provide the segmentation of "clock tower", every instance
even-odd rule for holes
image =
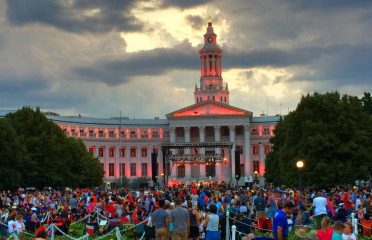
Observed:
[[[212,24],[210,21],[208,24],[207,31],[204,35],[204,44],[203,48],[199,50],[201,66],[200,88],[198,88],[196,84],[194,95],[195,99],[195,103],[200,103],[206,101],[213,101],[220,102],[225,104],[229,104],[229,93],[227,84],[223,87],[223,79],[221,75],[222,70],[221,65],[222,54],[223,52],[221,48],[217,44],[217,36],[213,30]]]

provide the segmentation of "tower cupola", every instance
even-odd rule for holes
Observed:
[[[203,48],[199,50],[201,66],[200,88],[196,88],[194,94],[195,99],[195,103],[202,102],[208,100],[221,102],[227,104],[229,103],[229,92],[227,88],[223,86],[222,70],[221,63],[223,50],[217,45],[217,36],[214,32],[212,22],[209,22],[208,24],[206,33],[204,35],[204,43]]]

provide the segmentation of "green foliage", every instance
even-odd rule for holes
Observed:
[[[101,184],[103,176],[99,161],[91,156],[87,151],[85,146],[81,140],[68,137],[56,124],[46,118],[44,114],[38,109],[35,110],[25,107],[14,113],[8,114],[5,118],[0,120],[0,166],[2,166],[0,172],[0,188],[7,189],[15,188],[20,186],[29,187],[36,187],[40,188],[45,186],[60,187],[70,186],[75,187],[96,186]]]
[[[122,176],[120,179],[115,182],[115,186],[120,188],[124,187],[126,188],[130,186],[130,181],[126,176]]]
[[[68,235],[73,237],[78,238],[84,235],[86,231],[86,227],[85,223],[79,223],[75,224],[71,224],[68,229]]]
[[[365,94],[365,100],[352,96],[340,96],[338,92],[322,94],[316,93],[312,95],[303,96],[295,111],[291,112],[276,125],[275,137],[271,139],[273,150],[266,158],[266,176],[269,182],[276,184],[298,185],[298,170],[295,163],[301,159],[305,161],[305,167],[301,170],[302,182],[306,185],[320,185],[324,186],[342,183],[352,183],[357,179],[368,180],[372,166],[372,149],[371,145],[372,139],[372,119],[368,114],[366,107],[372,101],[369,95]]]

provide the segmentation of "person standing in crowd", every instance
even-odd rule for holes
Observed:
[[[314,215],[313,213],[314,219],[314,224],[316,228],[316,229],[320,229],[321,221],[323,218],[323,217],[327,216],[327,210],[326,206],[327,204],[327,200],[326,198],[322,196],[322,192],[318,191],[317,196],[313,199]]]
[[[346,190],[342,196],[342,199],[341,199],[344,204],[343,206],[346,211],[347,216],[349,216],[352,212],[353,208],[352,204],[353,206],[353,201],[351,197],[352,190],[351,189],[347,189],[349,190]]]
[[[188,238],[188,231],[190,224],[190,219],[188,210],[182,207],[182,199],[178,196],[175,201],[176,206],[175,208],[171,210],[171,220],[173,224],[173,231],[171,235],[172,240],[187,240]]]
[[[261,192],[259,192],[254,200],[254,205],[256,212],[256,218],[258,219],[262,218],[266,218],[265,212],[265,208],[266,204]]]
[[[220,240],[221,238],[220,233],[218,230],[219,222],[219,218],[217,214],[217,208],[216,206],[212,204],[209,208],[210,213],[207,215],[203,225],[206,229],[206,240]]]
[[[71,213],[75,218],[76,216],[78,206],[78,202],[76,194],[73,194],[71,198],[68,200],[68,204],[71,211]]]
[[[279,209],[276,213],[274,217],[273,226],[272,233],[273,231],[273,237],[278,240],[285,240],[288,238],[289,228],[288,229],[287,215],[291,215],[295,209],[295,205],[291,202],[290,201],[286,203],[283,209]]]
[[[158,240],[167,240],[168,238],[168,219],[169,217],[167,212],[164,208],[165,204],[165,200],[161,199],[159,201],[159,209],[155,210],[152,215],[152,222],[154,223],[155,227],[156,236]]]
[[[190,224],[188,237],[189,239],[198,240],[199,238],[199,230],[200,220],[200,216],[198,212],[194,207],[193,203],[190,201],[187,202],[187,203],[189,215],[190,220]]]
[[[334,230],[332,236],[332,240],[342,240],[342,235],[344,228],[344,224],[341,222],[340,221],[336,221],[334,224]]]
[[[331,221],[329,217],[326,216],[322,218],[321,223],[321,227],[317,232],[317,236],[319,239],[320,240],[331,240],[332,238],[333,230],[334,229],[330,228]]]
[[[355,235],[352,231],[353,231],[353,226],[350,222],[346,222],[344,225],[344,229],[342,235],[342,240],[356,240],[356,236]]]

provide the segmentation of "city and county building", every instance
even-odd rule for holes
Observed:
[[[281,116],[266,116],[254,117],[252,112],[230,105],[228,84],[223,82],[221,62],[224,51],[217,45],[217,36],[213,30],[212,23],[208,23],[207,31],[204,35],[204,46],[199,50],[200,62],[200,84],[195,86],[194,95],[194,104],[166,114],[166,119],[142,119],[116,118],[104,119],[80,117],[69,117],[50,115],[46,116],[70,136],[80,138],[85,144],[89,152],[101,162],[104,173],[105,182],[117,182],[123,177],[131,179],[146,177],[150,179],[156,175],[159,182],[180,182],[185,183],[194,181],[209,180],[223,181],[236,184],[236,177],[240,177],[240,183],[250,180],[258,180],[263,182],[265,170],[265,158],[272,148],[268,140],[274,135],[274,129]]]

